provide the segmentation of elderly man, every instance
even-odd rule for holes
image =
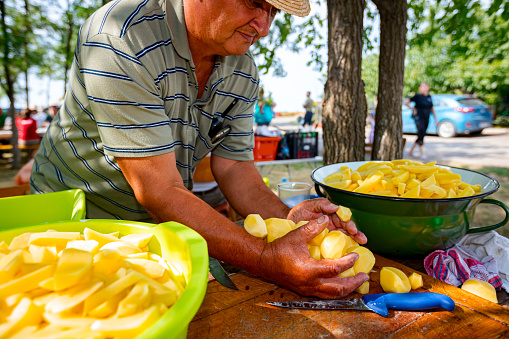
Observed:
[[[266,36],[278,10],[282,9],[291,14],[306,15],[310,12],[308,0],[154,0],[109,2],[85,22],[79,33],[69,88],[59,113],[51,124],[35,159],[31,177],[32,192],[39,193],[75,188],[83,189],[87,198],[87,217],[92,218],[111,218],[161,222],[174,220],[193,228],[207,240],[211,256],[268,279],[306,295],[335,298],[349,293],[369,278],[365,273],[341,280],[337,275],[352,266],[358,257],[355,253],[333,260],[315,260],[309,257],[306,243],[325,228],[343,230],[360,243],[366,243],[365,235],[357,231],[354,222],[342,223],[335,214],[338,207],[323,199],[304,202],[292,209],[283,204],[265,185],[253,163],[253,106],[257,98],[259,80],[255,64],[247,49],[261,37]],[[242,216],[257,212],[264,218],[274,217],[313,221],[270,244],[252,236],[190,193],[195,165],[211,151],[211,167],[218,184],[233,207]]]

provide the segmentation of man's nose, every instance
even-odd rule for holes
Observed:
[[[255,18],[250,22],[250,26],[254,28],[257,32],[260,37],[264,37],[268,35],[270,27],[274,18],[273,12],[274,10],[270,4],[266,3],[261,7],[257,8],[255,11]]]

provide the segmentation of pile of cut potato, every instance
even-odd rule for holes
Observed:
[[[359,256],[353,267],[339,274],[339,277],[343,278],[352,277],[361,272],[368,274],[370,273],[375,264],[375,258],[372,252],[368,249],[358,244],[349,236],[340,231],[329,231],[327,228],[306,244],[311,257],[316,260],[327,259],[338,259],[351,252],[356,252]],[[244,221],[244,227],[248,233],[254,236],[265,239],[267,242],[271,242],[308,223],[308,221],[301,221],[296,224],[291,220],[274,218],[264,220],[259,214],[249,214]],[[386,292],[408,292],[410,288],[415,289],[422,287],[422,277],[415,273],[409,278],[402,272],[396,268],[384,267],[381,272],[389,270],[393,273],[381,275],[380,279],[382,287]],[[341,220],[345,222],[349,221],[352,215],[351,210],[340,205],[337,214]],[[355,291],[361,294],[365,294],[369,293],[369,281],[367,281],[360,286]]]
[[[13,239],[9,245],[4,242],[0,242],[0,338],[134,338],[157,321],[166,310],[174,304],[184,291],[186,280],[172,265],[160,256],[148,251],[148,246],[153,234],[130,234],[119,238],[119,232],[105,234],[86,228],[83,235],[78,232],[62,232],[52,231],[22,234]]]
[[[367,162],[354,171],[349,166],[344,166],[338,171],[327,176],[324,183],[329,186],[340,189],[360,193],[392,197],[436,199],[447,198],[467,197],[481,192],[481,185],[471,185],[461,181],[461,175],[453,173],[448,169],[438,166],[433,162],[424,164],[418,161],[402,159],[398,160],[377,162]]]

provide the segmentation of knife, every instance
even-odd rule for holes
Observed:
[[[455,303],[451,298],[445,295],[437,293],[382,293],[378,294],[366,295],[359,299],[323,300],[311,301],[266,302],[269,304],[278,307],[317,310],[351,310],[372,311],[387,318],[389,309],[409,311],[418,311],[439,308],[443,308],[452,312],[455,308]]]
[[[239,291],[239,290],[235,284],[231,279],[219,262],[217,259],[209,257],[209,270],[213,277],[222,285],[230,289],[237,291]]]

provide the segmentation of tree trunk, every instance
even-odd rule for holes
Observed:
[[[379,72],[378,102],[376,110],[374,139],[372,153],[372,160],[389,160],[402,158],[403,154],[402,123],[402,108],[404,81],[404,66],[406,42],[407,0],[373,0],[380,14],[380,39]]]
[[[328,75],[325,87],[323,118],[324,159],[324,164],[363,160],[364,156],[365,126],[367,108],[364,87],[361,77],[363,20],[365,0],[328,0],[327,4],[328,12]]]
[[[29,55],[28,47],[28,43],[29,35],[31,30],[29,18],[30,13],[29,12],[29,4],[28,0],[25,0],[25,18],[24,22],[25,26],[25,37],[23,42],[24,52],[24,64],[25,84],[26,104],[26,108],[30,107],[29,92],[28,78],[29,76],[29,66],[28,53]]]
[[[20,152],[18,148],[18,132],[17,127],[15,123],[14,88],[15,79],[12,78],[11,72],[9,68],[10,63],[9,60],[9,36],[7,32],[5,5],[4,1],[0,1],[1,27],[4,39],[3,40],[3,62],[5,81],[4,89],[9,99],[10,103],[9,116],[11,117],[12,121],[11,127],[12,131],[11,143],[13,147],[13,167],[17,169],[20,165]]]
[[[67,29],[67,37],[65,51],[65,55],[64,78],[64,92],[65,94],[67,88],[68,74],[70,68],[71,68],[73,53],[72,55],[71,44],[73,32],[73,19],[68,13],[70,6],[69,2],[68,5],[68,9],[66,13],[67,17],[68,26]]]

